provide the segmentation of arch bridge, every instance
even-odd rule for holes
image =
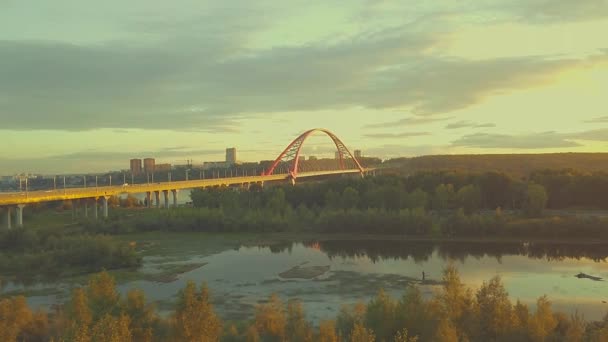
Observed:
[[[108,199],[113,196],[141,193],[146,195],[146,205],[151,208],[153,199],[157,208],[167,208],[171,206],[177,207],[177,198],[179,190],[199,188],[227,186],[238,186],[247,187],[252,184],[258,184],[262,185],[266,182],[277,181],[291,181],[294,186],[297,179],[332,175],[351,174],[358,174],[362,176],[367,172],[373,170],[363,168],[360,163],[337,136],[328,130],[324,129],[311,129],[298,136],[276,159],[268,169],[259,173],[255,172],[229,175],[225,172],[223,177],[218,173],[210,178],[204,178],[182,181],[136,184],[123,184],[115,186],[87,187],[70,188],[0,193],[0,208],[4,209],[7,227],[12,228],[13,216],[17,226],[23,226],[23,210],[29,204],[57,201],[72,201],[72,208],[84,206],[84,216],[88,217],[89,205],[92,205],[92,214],[95,219],[99,216],[98,204],[101,204],[101,213],[104,217],[108,217]],[[302,148],[306,140],[315,133],[321,133],[327,135],[333,142],[336,148],[335,169],[309,163],[302,163]],[[164,198],[164,202],[161,206],[161,193]],[[170,204],[170,194],[173,200]]]

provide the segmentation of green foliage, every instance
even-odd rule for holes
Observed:
[[[526,192],[524,206],[524,212],[531,217],[538,217],[542,215],[544,210],[545,210],[548,198],[545,189],[542,185],[534,184],[529,184]]]
[[[481,206],[482,202],[481,191],[479,187],[475,185],[468,185],[461,188],[457,193],[457,201],[461,208],[463,208],[466,214],[469,215],[473,213],[478,210]]]
[[[9,275],[19,275],[23,277],[31,277],[39,275],[55,276],[67,273],[96,272],[105,269],[113,269],[139,266],[141,259],[129,245],[115,240],[108,236],[98,235],[92,235],[78,231],[74,232],[59,229],[55,231],[51,230],[14,229],[0,232],[0,272]]]

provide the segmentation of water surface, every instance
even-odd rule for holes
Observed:
[[[267,299],[273,292],[285,299],[301,299],[310,319],[317,320],[335,317],[341,305],[367,301],[382,287],[397,298],[409,284],[418,284],[427,298],[439,289],[442,270],[449,264],[454,264],[458,269],[464,282],[475,289],[495,275],[500,275],[513,300],[520,300],[533,306],[538,297],[547,294],[556,309],[570,313],[578,310],[588,319],[601,319],[608,311],[608,288],[608,281],[594,281],[574,277],[580,272],[608,279],[608,244],[593,245],[526,243],[466,243],[460,242],[442,243],[395,241],[314,241],[273,243],[269,245],[238,246],[238,243],[218,244],[206,234],[172,234],[170,238],[155,238],[145,255],[143,267],[138,271],[139,279],[120,283],[119,290],[124,293],[133,288],[143,289],[148,299],[156,303],[161,312],[169,312],[179,290],[190,280],[200,283],[206,282],[211,290],[215,307],[224,319],[241,319],[251,317],[256,304]],[[46,307],[66,299],[70,288],[76,285],[68,281],[45,284],[23,285],[9,284],[1,291],[59,289],[55,294],[30,293],[28,299],[31,305]],[[187,272],[157,279],[149,277],[181,267]],[[427,282],[420,281],[424,270]]]

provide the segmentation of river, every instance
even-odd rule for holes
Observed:
[[[418,284],[427,298],[439,289],[443,268],[450,263],[457,267],[464,282],[475,289],[495,275],[501,277],[512,299],[518,299],[532,307],[539,296],[548,295],[556,310],[572,313],[576,311],[583,313],[586,319],[599,320],[608,312],[608,290],[608,281],[596,281],[574,277],[580,272],[608,279],[608,245],[604,244],[461,242],[439,243],[434,242],[338,240],[320,241],[313,239],[298,242],[258,240],[203,234],[155,234],[135,238],[144,257],[144,265],[135,272],[116,272],[121,293],[134,288],[144,289],[147,299],[154,302],[161,313],[169,313],[179,290],[190,280],[208,283],[216,309],[224,319],[244,319],[252,316],[255,305],[277,292],[283,299],[298,298],[302,301],[310,319],[316,321],[335,317],[341,305],[367,301],[382,287],[396,297],[401,295],[408,284]],[[3,294],[25,291],[29,304],[35,307],[47,307],[66,300],[72,287],[84,281],[80,278],[25,285],[8,283],[1,290]],[[427,280],[420,281],[424,270]]]

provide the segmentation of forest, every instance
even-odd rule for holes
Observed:
[[[385,161],[383,165],[400,169],[402,173],[411,174],[423,171],[444,171],[457,170],[463,172],[481,173],[494,171],[503,172],[515,177],[525,177],[536,170],[549,169],[557,170],[566,169],[575,169],[585,172],[591,172],[604,171],[608,169],[608,153],[547,153],[543,154],[489,154],[467,155],[432,155],[409,158],[397,158]]]
[[[414,285],[406,287],[401,298],[394,298],[381,290],[369,302],[343,306],[335,319],[316,322],[308,321],[302,305],[296,298],[286,302],[276,294],[258,304],[250,320],[234,322],[225,321],[214,311],[212,295],[204,284],[198,287],[191,281],[180,291],[174,311],[167,316],[160,316],[153,305],[147,302],[142,290],[132,290],[122,297],[117,290],[114,280],[108,273],[104,272],[92,276],[86,286],[75,288],[68,302],[50,312],[41,310],[35,311],[28,307],[23,296],[0,299],[0,340],[5,342],[30,341],[34,342],[57,341],[97,342],[160,341],[210,342],[215,341],[318,342],[407,342],[424,341],[445,342],[468,341],[581,341],[600,342],[608,340],[608,315],[600,322],[588,322],[579,313],[570,315],[552,310],[551,301],[545,296],[538,298],[534,309],[519,301],[512,302],[499,277],[494,277],[474,291],[463,284],[457,271],[452,265],[444,270],[442,283],[431,298],[424,298],[419,288]]]

